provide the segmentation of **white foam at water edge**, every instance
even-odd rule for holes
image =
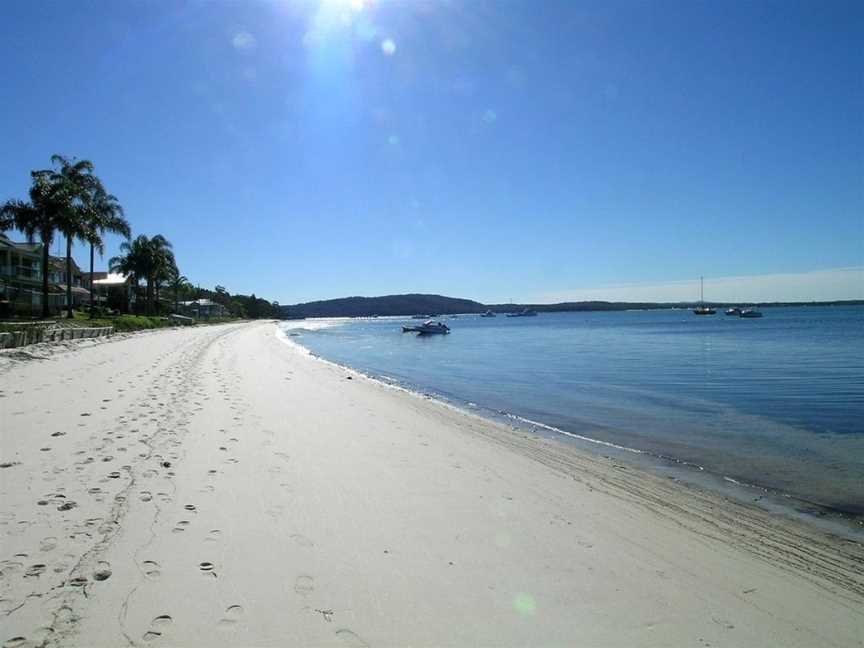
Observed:
[[[507,417],[545,430],[587,442],[612,448],[636,454],[646,454],[644,451],[597,439],[565,431],[558,428],[513,414],[505,412],[501,412]]]
[[[339,326],[351,321],[351,318],[344,317],[344,318],[318,318],[298,320],[281,320],[277,326],[278,329],[284,331],[316,331]]]
[[[312,357],[314,357],[312,353],[305,347],[291,340],[285,330],[278,326],[277,325],[275,336],[281,341],[296,351],[305,355]]]

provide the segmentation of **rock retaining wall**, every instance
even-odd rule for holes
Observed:
[[[55,328],[49,329],[28,327],[23,330],[12,332],[0,333],[0,349],[11,348],[45,342],[58,342],[68,340],[109,336],[114,332],[114,327],[88,328]]]

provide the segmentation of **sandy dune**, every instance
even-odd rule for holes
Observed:
[[[0,570],[0,641],[3,647],[38,646],[775,646],[864,646],[864,553],[862,547],[671,482],[580,453],[567,445],[523,435],[309,358],[275,336],[275,325],[263,323],[156,332],[58,353],[41,361],[0,355]]]

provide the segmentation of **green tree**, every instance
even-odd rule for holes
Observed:
[[[170,243],[168,243],[168,248],[160,248],[157,246],[154,250],[154,258],[155,266],[153,276],[153,281],[157,311],[161,309],[161,287],[166,284],[170,283],[172,277],[178,271],[175,258],[173,252],[170,248]]]
[[[115,196],[107,193],[99,183],[88,198],[85,206],[86,218],[84,238],[90,247],[90,275],[91,279],[90,292],[90,314],[91,320],[95,315],[95,308],[93,279],[94,267],[94,250],[98,250],[100,257],[104,252],[104,234],[109,233],[122,235],[128,240],[131,234],[131,230],[128,222],[124,217],[123,210]]]
[[[119,272],[133,276],[133,284],[138,285],[142,279],[146,281],[146,312],[150,315],[153,311],[154,291],[157,281],[164,281],[164,277],[168,276],[172,267],[176,267],[171,243],[163,236],[159,235],[149,238],[145,235],[140,235],[131,241],[124,242],[119,248],[122,254],[109,260],[109,266],[112,272]]]
[[[67,318],[73,318],[72,293],[72,244],[74,239],[87,240],[88,230],[88,217],[87,202],[92,193],[100,187],[100,183],[93,173],[93,164],[88,160],[79,160],[58,155],[52,155],[51,163],[60,167],[50,173],[50,180],[54,184],[62,205],[57,215],[56,227],[66,238],[66,284]]]
[[[191,288],[188,278],[181,274],[175,265],[174,272],[170,280],[170,286],[172,290],[174,299],[174,312],[179,313],[179,298],[180,292]]]
[[[11,200],[4,203],[0,209],[0,219],[6,229],[12,226],[24,233],[30,243],[38,238],[42,246],[41,272],[42,276],[42,300],[41,309],[43,318],[47,318],[50,314],[48,297],[49,293],[48,272],[50,247],[53,242],[61,212],[64,208],[65,198],[51,178],[53,172],[43,170],[31,172],[31,186],[29,192],[30,201]]]

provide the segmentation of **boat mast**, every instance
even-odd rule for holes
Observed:
[[[704,303],[704,277],[700,276],[700,303]]]

